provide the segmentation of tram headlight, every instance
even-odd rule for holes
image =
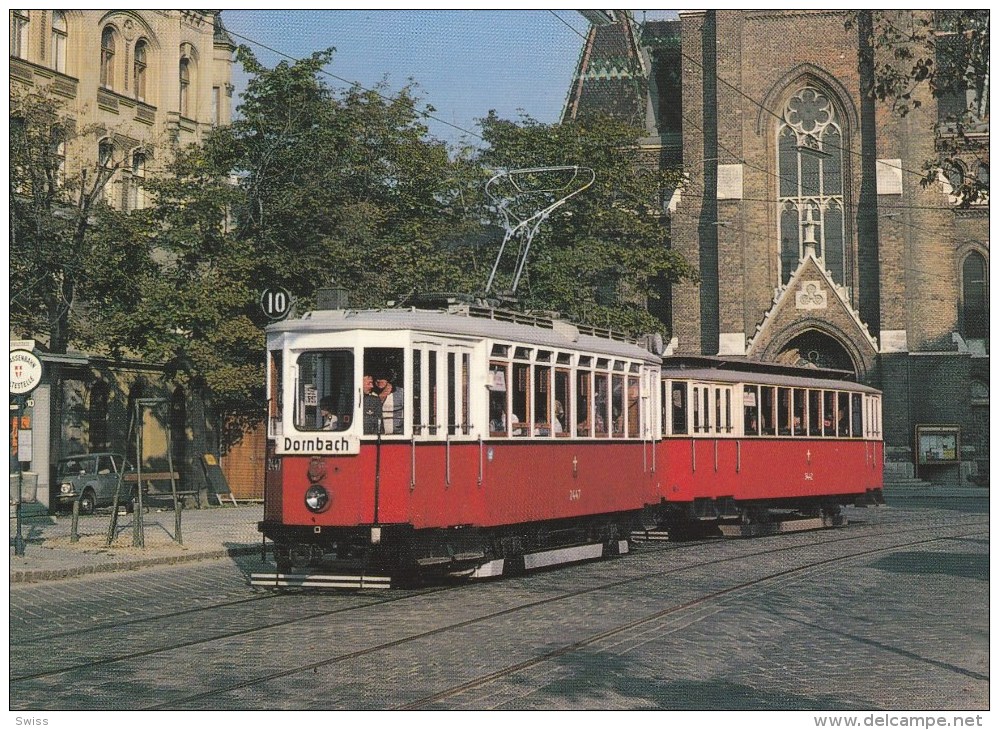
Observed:
[[[306,491],[304,500],[307,508],[311,511],[316,513],[320,513],[326,510],[330,504],[330,496],[328,490],[324,487],[320,485],[313,485]]]

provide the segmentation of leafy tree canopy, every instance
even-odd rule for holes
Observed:
[[[989,31],[990,17],[988,9],[973,10],[905,11],[855,11],[847,22],[848,28],[857,24],[862,31],[866,27],[874,57],[874,73],[870,93],[879,100],[890,104],[895,113],[904,116],[921,107],[925,88],[937,103],[936,136],[936,155],[925,163],[924,186],[935,182],[941,170],[945,171],[964,207],[989,196],[988,167]]]

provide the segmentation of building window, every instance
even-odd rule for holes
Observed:
[[[64,139],[64,133],[62,129],[56,129],[52,131],[51,142],[51,147],[53,158],[53,163],[54,183],[57,188],[61,188],[65,186],[66,145]]]
[[[145,181],[145,174],[146,156],[144,152],[138,151],[133,154],[130,179],[128,208],[132,210],[137,210],[145,207],[145,195],[143,186]]]
[[[844,138],[833,103],[824,93],[813,87],[804,87],[789,99],[784,108],[782,122],[778,125],[777,142],[780,211],[779,218],[780,260],[782,281],[786,283],[807,251],[814,247],[815,254],[838,282],[843,283],[845,276],[845,225],[843,188]]]
[[[101,39],[100,82],[102,87],[110,89],[114,87],[114,60],[116,45],[116,35],[114,29],[109,26],[104,28]]]
[[[179,78],[180,86],[179,109],[181,116],[189,116],[190,71],[190,59],[186,58],[181,58],[179,66]]]
[[[962,302],[963,310],[962,315],[963,334],[966,339],[983,339],[988,337],[989,318],[988,307],[988,288],[986,262],[984,256],[977,252],[973,252],[965,258],[962,269]]]
[[[134,97],[140,101],[145,101],[146,95],[146,81],[147,65],[148,43],[144,40],[140,40],[135,44],[133,59]]]
[[[52,15],[51,38],[51,46],[53,69],[58,72],[62,73],[66,73],[66,59],[67,39],[68,35],[66,17],[63,11],[55,10]]]
[[[28,11],[24,10],[11,10],[10,38],[10,55],[19,58],[26,59],[28,50],[28,28],[29,20]]]
[[[212,88],[212,123],[215,127],[220,125],[221,101],[221,88],[217,86]]]
[[[987,133],[989,113],[989,58],[987,41],[990,17],[987,10],[964,11],[958,10],[935,11],[934,45],[937,80],[943,79],[945,84],[936,89],[938,122],[940,132],[955,134],[961,131]],[[984,52],[976,51],[984,37]]]
[[[98,165],[101,170],[113,170],[113,143],[109,140],[102,140],[98,146]],[[107,200],[106,193],[107,189],[110,184],[110,179],[108,179],[104,186],[100,190],[97,197],[101,201]]]

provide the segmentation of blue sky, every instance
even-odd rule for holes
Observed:
[[[424,101],[437,110],[428,122],[431,134],[454,145],[463,139],[476,144],[477,120],[494,108],[501,117],[515,119],[522,111],[542,122],[556,122],[560,117],[589,23],[575,10],[299,10],[286,11],[225,9],[221,18],[237,43],[248,44],[263,64],[271,66],[286,58],[263,47],[298,58],[333,45],[337,51],[327,72],[369,88],[384,79],[394,92],[413,79]],[[245,86],[245,76],[239,66],[233,71],[237,95]],[[347,88],[345,82],[326,76],[326,81],[335,89]],[[650,12],[649,19],[664,17],[662,11]],[[644,11],[635,11],[640,20]]]

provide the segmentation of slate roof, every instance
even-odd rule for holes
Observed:
[[[591,26],[583,48],[563,115],[563,121],[584,119],[597,114],[606,114],[644,128],[648,93],[648,71],[640,50],[637,26],[629,12],[617,12],[618,21],[607,25]]]

